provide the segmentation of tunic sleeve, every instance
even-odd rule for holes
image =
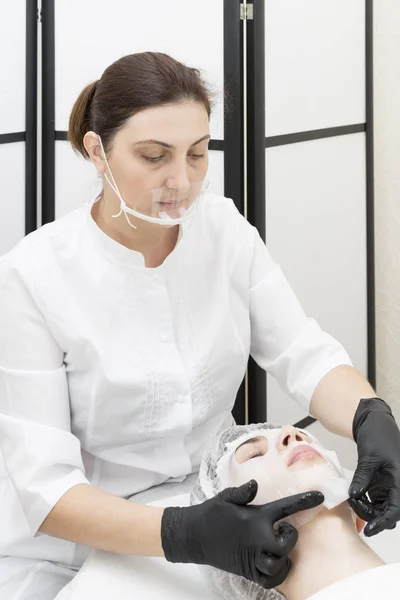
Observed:
[[[249,299],[251,331],[251,355],[259,366],[275,377],[281,388],[297,402],[308,413],[314,390],[325,375],[334,368],[341,365],[352,365],[351,359],[341,344],[329,334],[321,329],[315,320],[307,317],[279,265],[275,263],[256,229],[249,224],[238,212],[237,219],[238,233],[250,254]]]
[[[26,282],[10,256],[6,255],[0,259],[0,447],[6,468],[13,484],[33,536],[48,514],[61,497],[73,486],[80,483],[89,483],[85,476],[79,441],[71,432],[69,395],[62,351],[52,336],[35,299],[33,291]]]

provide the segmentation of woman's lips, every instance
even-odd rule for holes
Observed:
[[[316,450],[310,446],[302,444],[295,447],[290,453],[288,457],[287,463],[287,467],[291,466],[296,462],[300,460],[310,459],[316,456],[321,457],[321,454]]]

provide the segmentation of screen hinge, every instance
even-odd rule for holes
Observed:
[[[240,19],[243,20],[253,20],[254,10],[254,5],[252,4],[247,4],[241,3],[240,8]]]

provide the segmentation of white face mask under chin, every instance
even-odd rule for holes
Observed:
[[[267,503],[296,494],[314,490],[321,491],[325,497],[323,504],[314,509],[298,513],[284,520],[298,527],[312,520],[323,508],[332,509],[348,499],[348,490],[353,474],[342,468],[335,452],[328,451],[312,436],[307,432],[312,439],[312,443],[304,442],[293,443],[287,449],[280,452],[276,449],[281,429],[272,429],[267,431],[263,430],[254,432],[234,442],[219,463],[218,470],[219,476],[224,478],[228,486],[238,486],[254,478],[258,483],[258,490],[255,500],[250,504],[259,505]],[[298,445],[311,446],[326,460],[326,464],[317,464],[305,469],[297,471],[290,471],[284,464],[289,452]],[[269,449],[265,455],[253,458],[240,464],[236,460],[235,451],[243,442],[257,436],[267,437],[269,444]]]
[[[103,160],[104,160],[110,177],[105,172],[104,176],[108,184],[120,201],[120,212],[112,216],[117,219],[123,212],[129,226],[135,229],[138,228],[130,221],[128,214],[148,222],[164,226],[171,227],[189,221],[193,218],[202,196],[208,187],[209,182],[205,180],[190,183],[189,187],[185,191],[185,200],[179,198],[178,192],[164,187],[153,190],[148,193],[148,198],[144,203],[146,206],[146,213],[139,209],[140,205],[134,208],[128,207],[120,192],[108,163],[101,138],[98,134],[98,137],[101,148]]]

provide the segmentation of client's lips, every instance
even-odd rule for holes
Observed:
[[[321,457],[320,453],[309,445],[301,444],[293,448],[288,457],[287,463],[287,467],[291,466],[291,465],[300,460],[308,459],[317,456]]]

